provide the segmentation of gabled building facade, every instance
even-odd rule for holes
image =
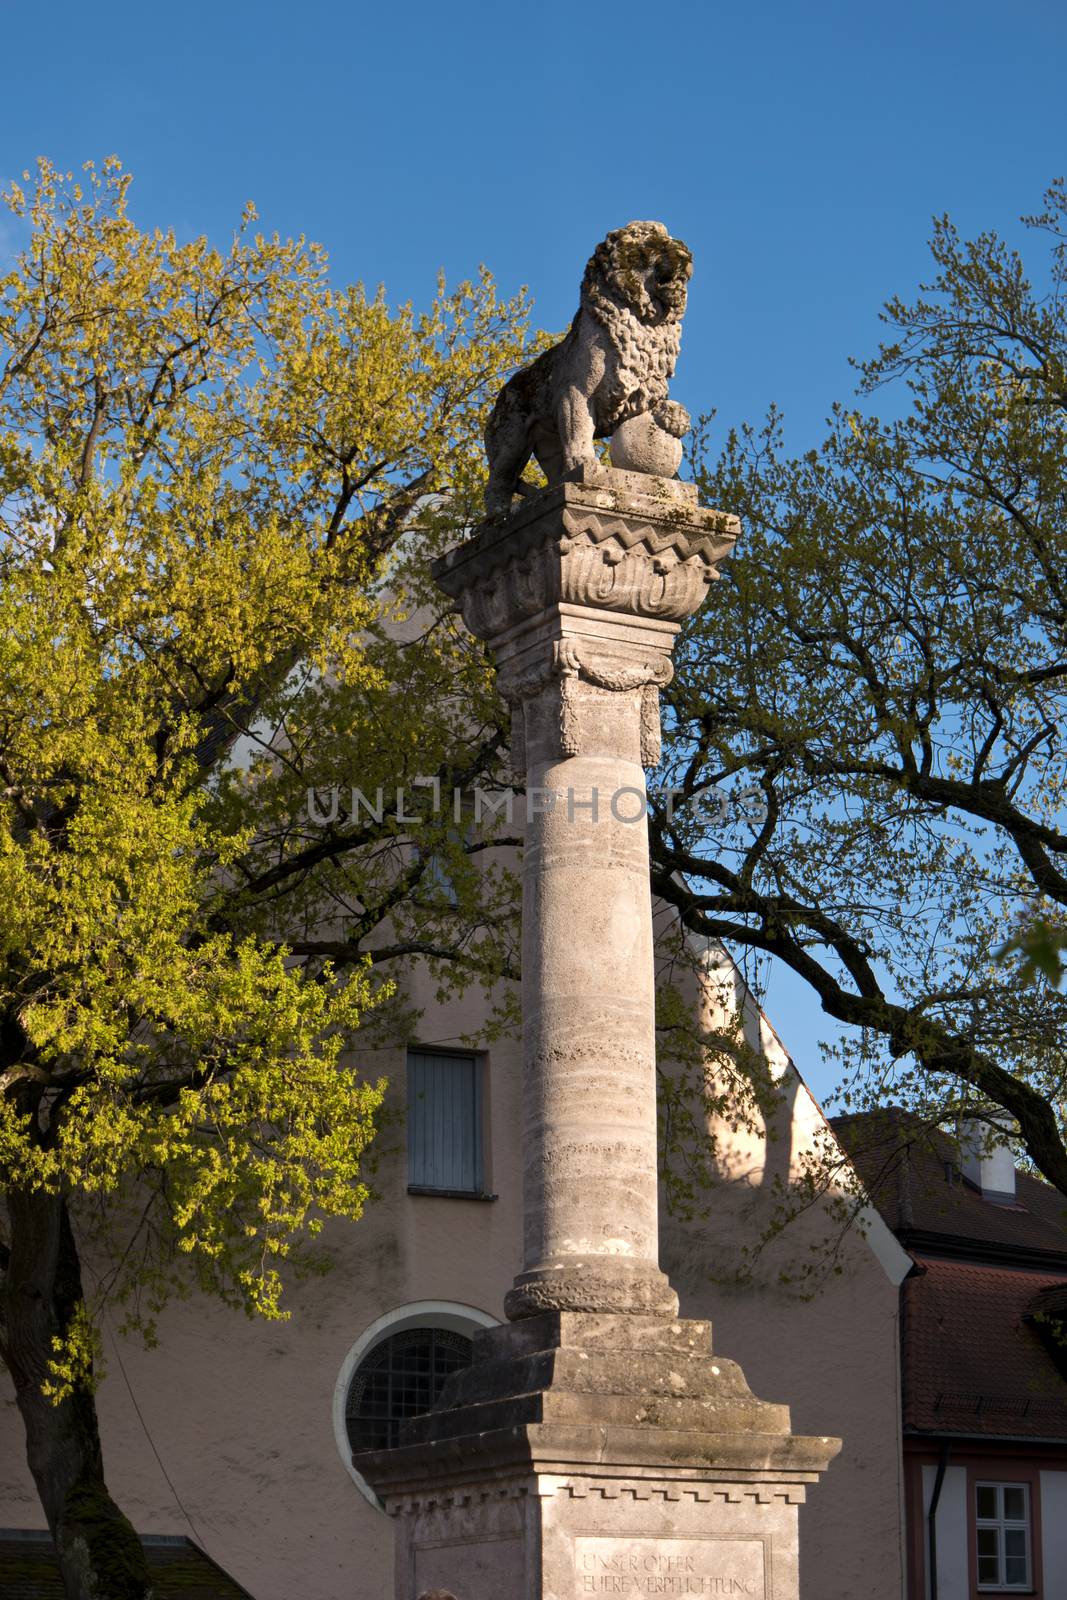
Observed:
[[[908,1600],[975,1600],[982,1595],[1026,1594],[1056,1600],[1067,1594],[1067,1202],[1047,1184],[1016,1170],[1006,1149],[987,1155],[963,1141],[963,1153],[946,1139],[922,1135],[900,1112],[841,1121],[834,1124],[884,1218],[914,1263],[901,1288],[902,1425]]]

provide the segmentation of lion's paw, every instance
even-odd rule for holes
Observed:
[[[675,438],[680,439],[689,431],[691,419],[687,410],[679,401],[665,400],[655,407],[652,414],[658,427]]]

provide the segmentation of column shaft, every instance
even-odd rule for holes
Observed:
[[[608,693],[583,685],[577,709],[574,685],[551,684],[526,705],[528,818],[523,869],[524,1237],[523,1269],[507,1304],[512,1318],[547,1309],[676,1312],[677,1300],[658,1266],[657,1161],[653,958],[644,772],[639,762],[642,691]],[[560,694],[568,694],[581,721],[583,754],[561,757],[557,749]]]

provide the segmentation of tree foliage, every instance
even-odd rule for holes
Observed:
[[[329,1214],[358,1217],[368,1195],[366,1161],[383,1087],[359,1071],[359,1039],[390,1020],[389,962],[412,953],[487,981],[508,966],[512,890],[422,789],[424,831],[344,805],[329,825],[308,816],[307,789],[334,782],[391,788],[407,774],[468,782],[495,763],[502,731],[483,656],[425,604],[425,556],[464,520],[480,483],[484,407],[525,346],[526,301],[499,301],[489,275],[438,293],[424,314],[356,288],[332,288],[320,246],[258,234],[250,206],[228,250],[137,228],[127,209],[129,178],[113,159],[76,181],[42,161],[32,193],[9,193],[28,243],[0,286],[0,1168],[8,1199],[0,1337],[42,1471],[36,1474],[72,1594],[94,1522],[77,1515],[102,1477],[91,1400],[94,1303],[83,1293],[76,1241],[90,1225],[117,1221],[124,1244],[101,1288],[147,1320],[173,1284],[190,1278],[256,1313],[281,1315],[279,1263]]]
[[[1034,975],[1067,927],[1064,710],[1067,679],[1067,194],[1061,181],[1049,190],[1043,214],[1024,220],[1050,253],[1035,287],[1018,253],[992,232],[966,242],[945,217],[933,232],[934,278],[915,301],[893,300],[883,313],[891,334],[874,358],[860,366],[862,406],[836,408],[823,446],[794,458],[784,452],[780,417],[733,434],[715,460],[702,440],[696,458],[705,501],[741,515],[744,535],[719,587],[693,622],[671,697],[667,778],[680,793],[653,821],[654,885],[692,931],[779,958],[810,984],[826,1013],[852,1028],[844,1050],[846,1104],[902,1103],[931,1126],[964,1117],[1012,1127],[1035,1168],[1067,1195],[1067,998]],[[728,800],[740,784],[756,787],[762,802],[754,822]],[[898,414],[880,420],[870,405],[884,390]]]

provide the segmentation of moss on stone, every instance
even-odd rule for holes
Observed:
[[[67,1496],[64,1509],[63,1534],[66,1544],[81,1538],[85,1543],[100,1600],[152,1600],[143,1547],[132,1525],[111,1499],[102,1484],[83,1480],[75,1485]]]

